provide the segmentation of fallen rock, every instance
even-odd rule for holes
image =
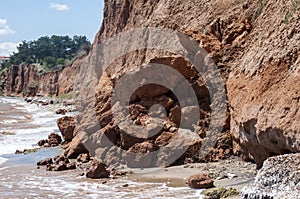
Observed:
[[[17,150],[16,149],[15,154],[23,154],[23,151]]]
[[[59,164],[60,162],[64,162],[69,163],[69,159],[64,156],[65,155],[59,155],[54,157],[54,162],[55,164]]]
[[[77,159],[78,162],[86,163],[90,161],[90,157],[88,153],[84,153],[86,154],[80,154]]]
[[[37,161],[37,165],[41,166],[44,165],[53,164],[53,162],[52,158],[47,158],[45,159],[38,162]]]
[[[76,163],[74,162],[70,162],[68,158],[67,158],[63,155],[59,155],[55,157],[54,156],[54,161],[53,163],[52,158],[48,158],[45,160],[41,160],[43,161],[38,162],[38,165],[46,165],[46,171],[62,171],[67,170],[76,169]]]
[[[62,171],[67,170],[67,163],[64,161],[60,161],[58,164],[54,165],[53,171]]]
[[[38,146],[44,146],[47,142],[48,144],[48,140],[46,139],[42,139],[38,141]]]
[[[94,159],[91,163],[88,171],[86,174],[86,177],[89,178],[95,179],[104,178],[108,178],[110,174],[109,173],[106,169],[104,164],[100,163],[99,161]]]
[[[51,133],[48,137],[48,141],[50,146],[52,147],[59,146],[57,145],[61,144],[62,140],[61,136],[56,133]]]
[[[58,124],[59,129],[61,132],[64,140],[67,141],[71,141],[74,137],[74,131],[76,123],[75,119],[74,117],[70,117],[66,116],[66,117],[59,118],[57,121],[57,126]]]
[[[57,111],[54,113],[59,114],[65,115],[66,112],[69,112],[65,109],[60,109],[56,110]]]
[[[67,148],[64,153],[65,157],[71,159],[76,159],[80,154],[85,153],[89,153],[89,152],[81,142],[79,138],[74,138]]]
[[[272,157],[267,159],[263,164],[263,167],[259,171],[252,186],[248,186],[243,188],[241,192],[243,199],[254,199],[258,198],[275,199],[284,199],[299,198],[300,188],[300,154],[290,154]]]
[[[189,177],[188,182],[188,183],[191,188],[202,189],[206,189],[214,187],[214,182],[208,175],[204,174],[197,174],[199,175],[194,175]]]
[[[67,171],[68,170],[72,170],[76,169],[76,163],[74,162],[70,162],[72,163],[68,163],[66,166]]]

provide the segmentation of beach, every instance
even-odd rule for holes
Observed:
[[[82,198],[99,198],[100,196],[106,198],[203,198],[203,190],[192,189],[188,186],[187,181],[188,177],[195,174],[204,173],[208,174],[214,178],[216,188],[226,187],[227,188],[235,188],[239,190],[244,186],[253,182],[256,173],[254,164],[243,162],[236,158],[213,163],[196,163],[165,168],[130,169],[125,166],[118,167],[120,171],[127,171],[128,175],[123,176],[97,180],[88,179],[82,175],[83,171],[80,167],[73,171],[52,172],[46,171],[45,167],[37,167],[36,162],[43,159],[61,154],[64,151],[59,147],[41,149],[34,153],[16,155],[14,152],[20,150],[36,148],[38,140],[46,138],[49,133],[53,132],[60,133],[55,122],[61,116],[54,113],[54,107],[42,107],[35,104],[26,103],[22,98],[13,98],[1,97],[1,151],[0,160],[2,160],[0,167],[0,192],[2,198]]]

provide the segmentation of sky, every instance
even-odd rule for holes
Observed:
[[[14,52],[16,52],[16,47],[23,41],[32,41],[44,36],[60,35],[61,36],[67,35],[71,37],[75,35],[87,36],[88,39],[92,42],[101,25],[103,16],[103,0],[0,0],[0,56],[6,56],[10,55]]]

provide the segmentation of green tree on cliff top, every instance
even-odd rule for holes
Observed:
[[[50,37],[45,36],[38,39],[34,41],[23,41],[17,48],[18,52],[13,54],[8,62],[3,63],[1,66],[2,70],[12,65],[26,64],[30,64],[37,63],[42,65],[49,70],[54,69],[65,64],[73,59],[77,56],[83,55],[88,52],[91,45],[90,41],[84,36],[74,36],[72,39],[68,36],[60,36],[54,35]]]

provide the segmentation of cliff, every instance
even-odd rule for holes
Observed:
[[[56,97],[64,94],[72,94],[73,90],[74,82],[74,78],[79,70],[77,62],[81,59],[79,58],[71,64],[64,67],[60,70],[49,72],[42,74],[38,74],[37,66],[33,64],[31,65],[27,65],[11,66],[6,72],[2,73],[1,80],[1,89],[4,95],[22,96],[26,97],[31,96],[52,96]]]
[[[224,123],[215,148],[204,159],[217,159],[232,154],[231,148],[248,160],[254,160],[260,167],[265,159],[274,155],[300,151],[299,138],[300,101],[299,60],[299,11],[298,4],[293,1],[236,1],[232,0],[222,1],[171,1],[105,0],[104,19],[101,29],[97,35],[91,52],[85,59],[87,68],[80,73],[82,88],[78,89],[79,98],[84,109],[82,117],[79,121],[78,134],[91,152],[108,163],[115,163],[119,159],[132,166],[153,166],[169,164],[165,157],[173,152],[167,145],[176,149],[188,145],[185,153],[180,155],[174,160],[176,164],[188,161],[197,161],[199,149],[205,140],[205,133],[209,128],[209,122],[213,122],[211,104],[213,100],[209,94],[208,83],[196,74],[192,64],[172,52],[163,52],[159,49],[151,49],[151,31],[146,29],[140,34],[135,35],[137,28],[148,27],[164,28],[182,33],[195,41],[209,53],[223,78],[227,101],[228,112],[224,113],[229,116]],[[144,69],[149,72],[146,68],[139,68],[145,64],[155,63],[167,65],[180,73],[195,91],[199,107],[190,106],[188,96],[185,102],[179,102],[173,92],[175,88],[183,85],[170,74],[164,74],[162,78],[153,77],[154,84],[161,79],[172,80],[174,84],[172,88],[166,89],[155,84],[144,85],[138,81],[130,81]],[[160,104],[165,110],[166,122],[161,130],[150,136],[151,124],[158,124],[159,120],[151,119],[151,110],[153,104]],[[185,135],[192,131],[197,131],[198,137],[188,144],[183,142],[178,132],[182,130]],[[186,120],[196,124],[191,128],[186,128],[180,115],[186,112],[196,116],[200,111],[201,118],[186,117]],[[121,106],[122,100],[113,96],[120,93],[116,90],[122,82],[121,95],[127,96],[127,105]],[[147,38],[145,48],[134,48],[142,36]],[[167,38],[162,45],[167,46],[173,42],[173,38]],[[127,41],[122,41],[122,33],[127,32]],[[128,115],[119,115],[126,109]],[[123,123],[129,118],[132,123]],[[148,137],[138,136],[146,133]],[[138,85],[134,90],[133,83]],[[113,36],[115,40],[109,41]],[[166,151],[158,149],[163,147]]]
[[[100,30],[96,36],[91,50],[88,55],[77,60],[70,66],[57,73],[47,74],[43,77],[39,77],[40,85],[37,92],[44,94],[54,93],[57,95],[73,91],[77,97],[78,107],[82,114],[78,119],[76,143],[80,139],[89,151],[108,164],[125,163],[133,167],[162,166],[187,162],[215,160],[235,154],[241,155],[245,160],[254,160],[260,168],[265,159],[271,156],[300,151],[300,118],[299,43],[300,33],[299,6],[296,1],[252,1],[220,0],[204,1],[182,0],[105,0],[104,19]],[[18,69],[9,73],[8,79],[10,90],[19,93],[35,79],[27,77],[31,70]],[[215,148],[201,156],[202,149],[208,146],[211,139]],[[198,58],[205,68],[197,68]],[[195,53],[200,46],[202,55]],[[159,69],[163,65],[171,70]],[[186,51],[182,50],[178,45],[183,46]],[[19,77],[26,74],[22,81]]]

